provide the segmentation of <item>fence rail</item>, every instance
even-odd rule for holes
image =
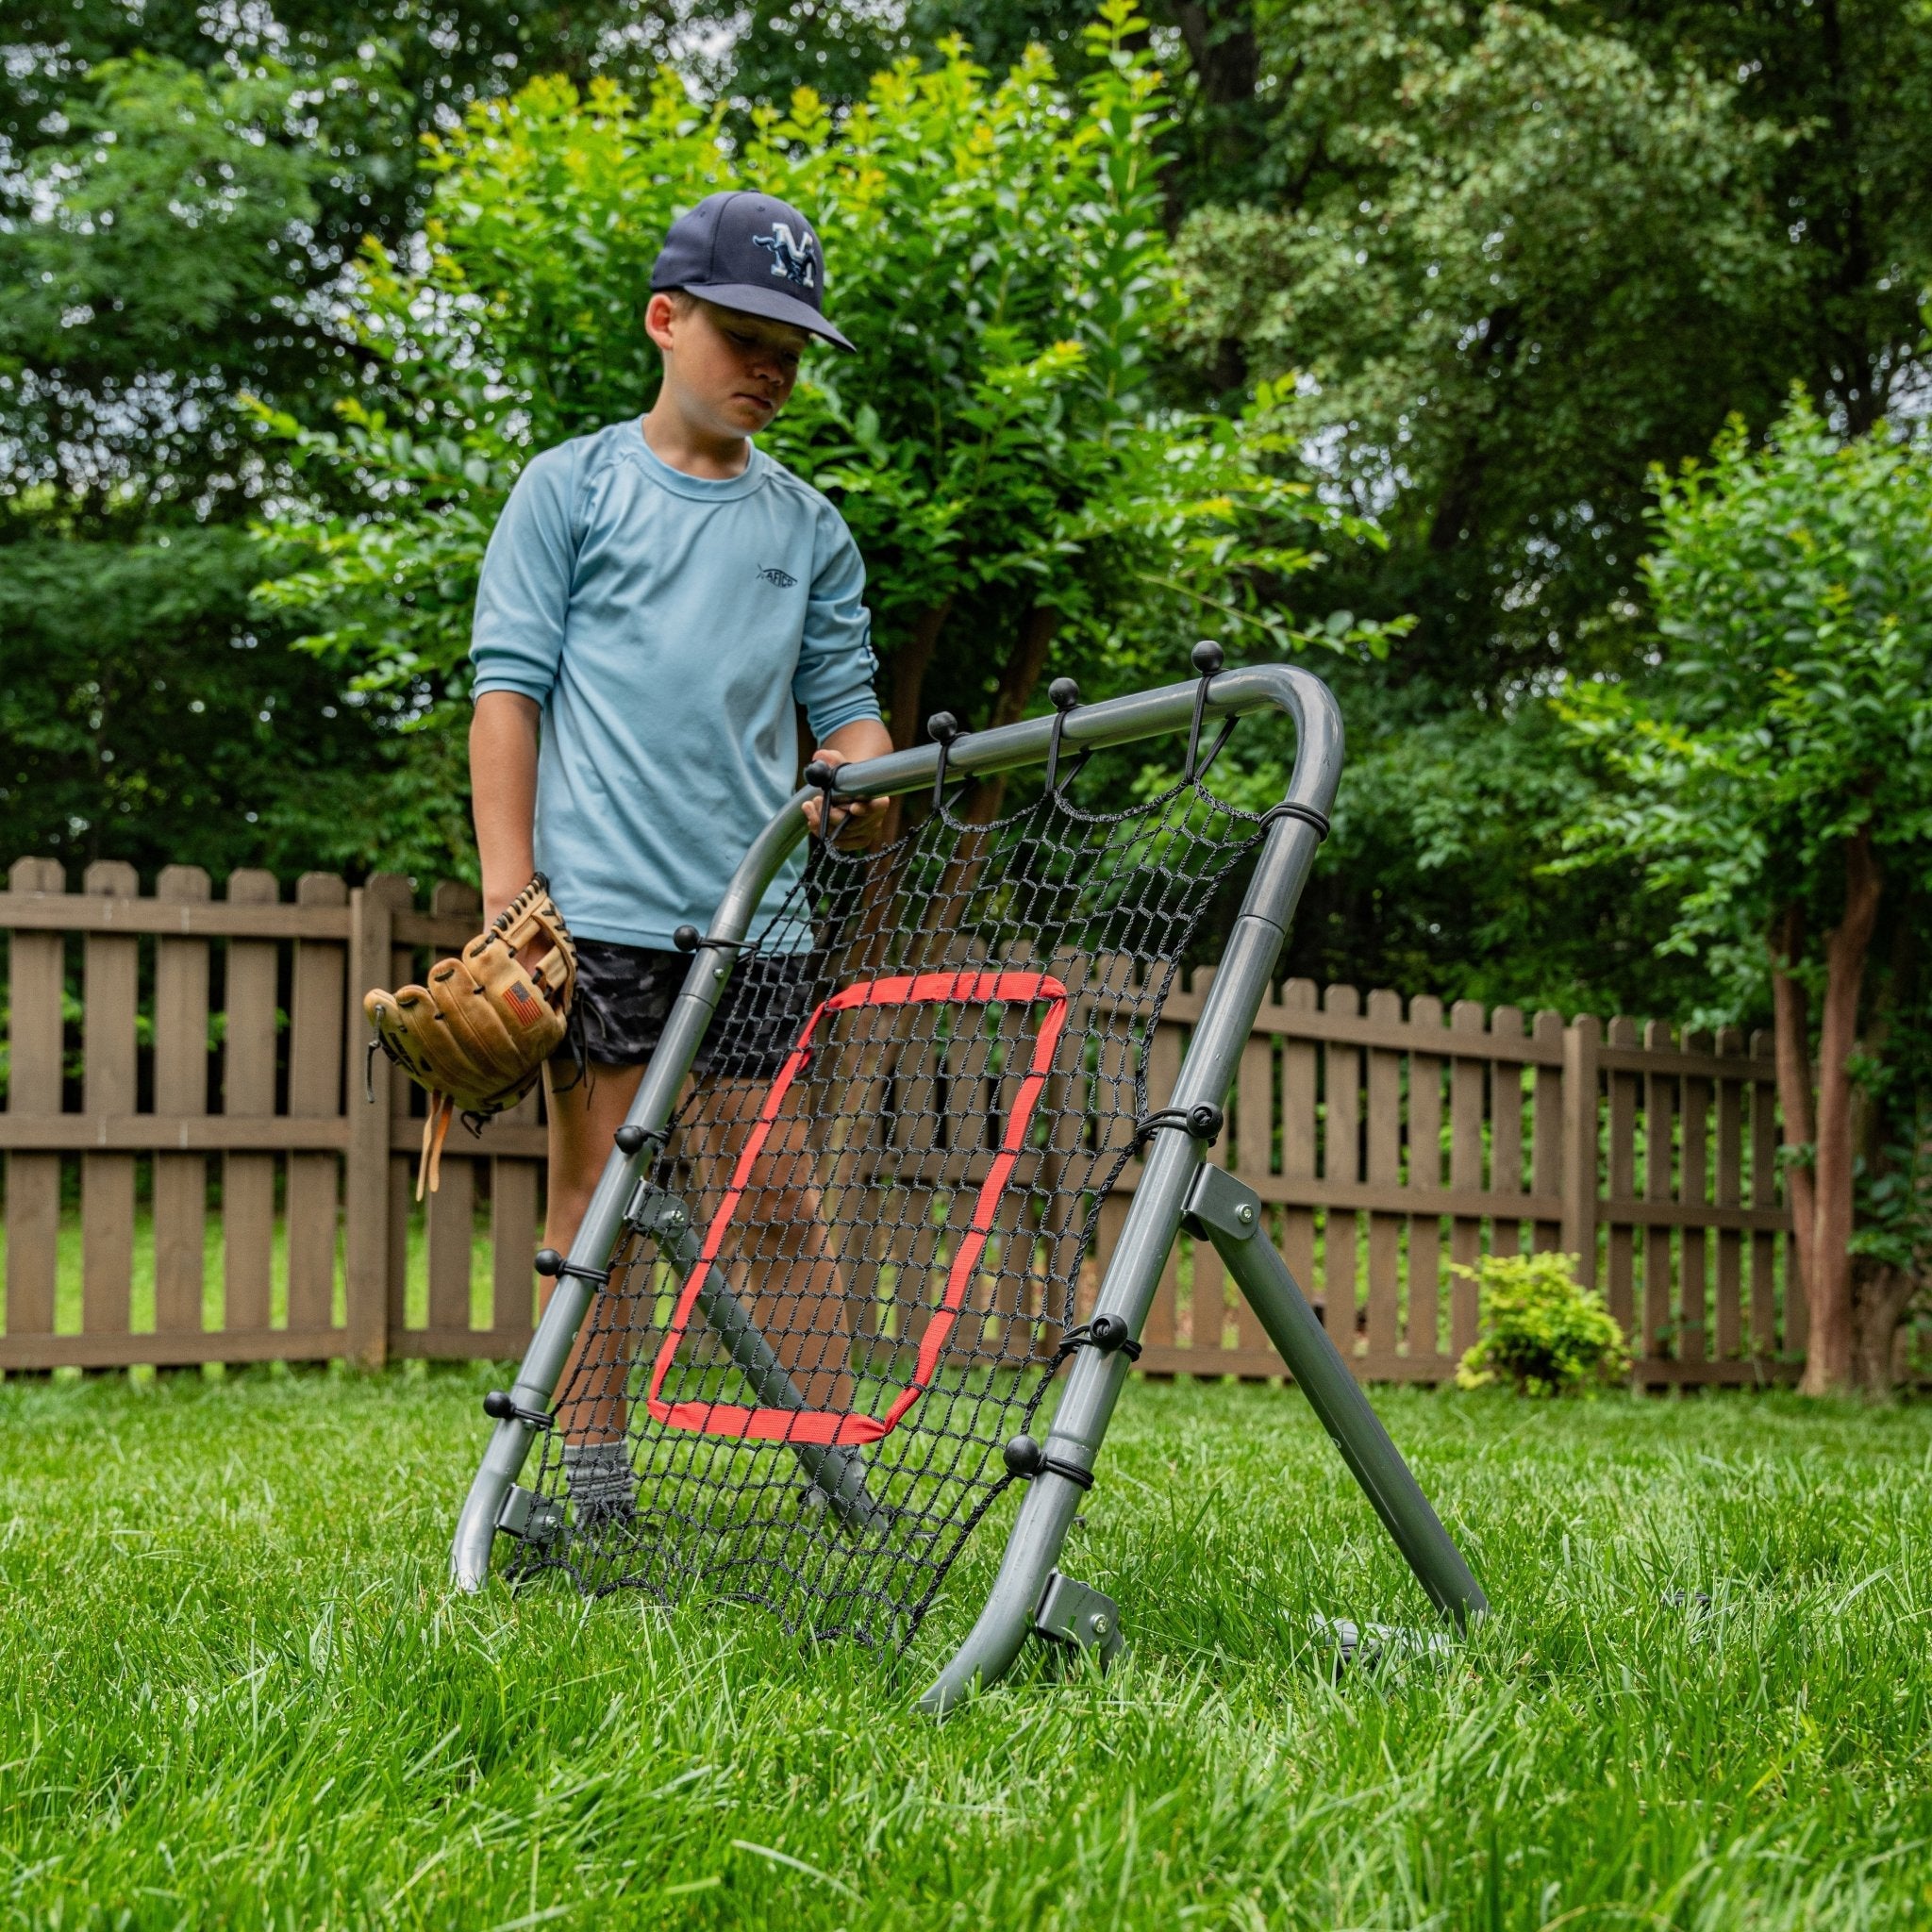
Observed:
[[[445,1154],[441,1191],[419,1208],[410,1186],[422,1099],[378,1055],[365,1073],[362,990],[414,978],[476,929],[473,891],[443,884],[419,910],[407,879],[305,874],[289,904],[269,873],[237,871],[219,900],[199,869],[170,866],[145,896],[130,866],[91,865],[76,894],[54,860],[16,861],[1,897],[9,1041],[0,1152],[6,1181],[4,1368],[518,1356],[531,1332],[544,1134],[536,1097]],[[1653,1384],[1789,1380],[1802,1364],[1805,1332],[1780,1184],[1774,1072],[1768,1041],[1479,1006],[1290,980],[1257,1018],[1231,1100],[1228,1131],[1213,1153],[1258,1192],[1288,1262],[1364,1378],[1441,1381],[1477,1337],[1475,1286],[1457,1271],[1490,1250],[1577,1252],[1632,1338],[1638,1381]],[[1147,1325],[1141,1368],[1157,1374],[1278,1375],[1282,1368],[1207,1246],[1183,1242],[1171,1261]],[[1165,1091],[1206,991],[1207,969],[1170,1000],[1151,1049],[1150,1091]],[[1137,1176],[1131,1164],[1103,1211],[1086,1294],[1116,1236]]]

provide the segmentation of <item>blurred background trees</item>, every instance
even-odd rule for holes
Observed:
[[[1311,650],[1346,706],[1352,756],[1342,811],[1295,941],[1298,970],[1452,995],[1766,1017],[1771,994],[1672,948],[1676,889],[1639,868],[1548,874],[1617,772],[1551,706],[1583,680],[1641,689],[1669,671],[1645,556],[1651,466],[1703,456],[1734,415],[1756,439],[1803,382],[1833,438],[1918,416],[1932,215],[1932,26],[1904,4],[1460,6],[1416,0],[1167,0],[1099,41],[1084,4],[776,4],[270,0],[192,9],[30,2],[9,8],[0,110],[0,843],[69,858],[441,868],[463,860],[467,799],[437,708],[460,699],[460,639],[476,546],[527,447],[647,405],[653,375],[632,289],[671,206],[734,170],[774,170],[825,216],[837,303],[867,352],[855,367],[820,361],[775,446],[839,495],[870,555],[888,701],[902,737],[941,703],[979,721],[1025,708],[1061,669],[1095,691],[1180,663],[1191,635],[1220,634],[1233,656]],[[893,148],[881,128],[967,112],[1006,115],[996,162]],[[611,168],[625,220],[573,238],[554,171],[578,160]],[[984,225],[1019,276],[1003,308],[966,237]],[[690,167],[645,184],[635,160],[642,142],[691,142]],[[1284,747],[1252,733],[1228,775],[1259,786]],[[883,184],[870,204],[839,173],[870,140]],[[1113,231],[1078,212],[1095,180],[1116,195]],[[1100,108],[1124,62],[1163,77]],[[583,208],[608,216],[616,188],[576,182]],[[485,339],[508,383],[461,357]],[[908,59],[890,108],[873,76]]]

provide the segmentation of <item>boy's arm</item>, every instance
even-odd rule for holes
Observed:
[[[485,923],[491,921],[530,880],[534,871],[534,815],[537,785],[540,707],[533,699],[508,690],[485,691],[475,701],[469,741],[474,816],[480,864]]]
[[[876,717],[855,720],[828,734],[814,752],[813,758],[836,766],[848,762],[860,762],[885,756],[893,750],[891,733]],[[839,844],[863,845],[874,836],[890,802],[885,795],[844,804],[835,810]],[[821,803],[813,798],[804,808],[807,818],[816,832]]]

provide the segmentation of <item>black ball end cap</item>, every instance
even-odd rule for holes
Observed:
[[[1009,1474],[1022,1478],[1030,1478],[1036,1475],[1044,1465],[1044,1451],[1040,1443],[1029,1435],[1022,1434],[1010,1440],[1004,1449],[1004,1463]]]
[[[645,1130],[641,1126],[626,1124],[616,1130],[614,1136],[615,1145],[627,1157],[635,1157],[644,1144],[646,1138]]]
[[[949,712],[941,711],[932,715],[927,722],[927,731],[932,740],[943,745],[950,745],[960,734],[960,727],[957,717]]]
[[[820,790],[829,790],[835,787],[837,780],[837,767],[824,760],[815,759],[805,768],[803,775],[806,783]]]
[[[1191,662],[1203,676],[1213,676],[1223,669],[1224,658],[1222,647],[1215,641],[1204,640],[1194,645],[1191,654]]]
[[[486,1393],[483,1399],[483,1408],[486,1416],[497,1421],[515,1420],[518,1414],[518,1408],[513,1396],[508,1391],[492,1390]]]
[[[1064,712],[1075,708],[1080,700],[1079,688],[1075,680],[1070,677],[1059,677],[1050,684],[1048,693],[1050,700],[1058,710]]]
[[[1094,1345],[1104,1354],[1111,1354],[1122,1348],[1130,1338],[1128,1324],[1121,1317],[1114,1314],[1104,1314],[1095,1317],[1091,1324],[1089,1331]]]
[[[688,954],[694,953],[701,941],[701,935],[696,925],[686,924],[675,928],[673,937],[675,946],[680,951]]]
[[[547,1247],[539,1251],[534,1259],[534,1269],[539,1274],[553,1278],[559,1275],[565,1264],[565,1257],[555,1249]]]

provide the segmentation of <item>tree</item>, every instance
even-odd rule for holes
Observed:
[[[1482,6],[1453,0],[1225,0],[1231,32],[1251,22],[1260,55],[1253,102],[1265,136],[1250,164],[1196,173],[1176,248],[1191,294],[1179,341],[1200,394],[1236,403],[1256,375],[1295,381],[1293,423],[1317,464],[1390,534],[1387,551],[1340,550],[1297,597],[1383,617],[1412,611],[1418,628],[1399,655],[1335,670],[1351,736],[1351,773],[1335,838],[1310,888],[1301,932],[1327,936],[1306,964],[1457,994],[1672,1011],[1703,995],[1692,962],[1651,952],[1670,932],[1668,908],[1548,883],[1556,820],[1523,814],[1530,837],[1495,838],[1495,773],[1519,771],[1540,794],[1571,781],[1543,754],[1542,696],[1565,676],[1637,670],[1653,627],[1641,558],[1648,466],[1705,453],[1730,412],[1761,432],[1803,378],[1834,421],[1855,430],[1922,381],[1920,296],[1932,281],[1932,25],[1904,0],[1820,5],[1611,0]]]
[[[358,865],[379,813],[395,848],[433,849],[441,835],[434,788],[397,770],[402,743],[373,706],[345,697],[328,666],[289,649],[286,627],[262,626],[251,614],[250,595],[262,569],[258,544],[234,525],[186,526],[137,542],[22,541],[0,553],[0,820],[12,852],[52,855],[75,870],[105,854],[131,861],[148,875],[189,858],[220,875],[239,866],[267,865],[282,873]]]
[[[1842,442],[1800,393],[1759,450],[1735,423],[1707,461],[1657,478],[1656,549],[1644,565],[1662,637],[1657,669],[1641,680],[1572,688],[1570,714],[1625,788],[1603,797],[1576,833],[1578,852],[1594,860],[1629,858],[1678,906],[1674,940],[1745,999],[1769,977],[1796,1251],[1811,1323],[1804,1387],[1818,1393],[1889,1370],[1891,1335],[1915,1267],[1900,1257],[1931,1245],[1916,1235],[1866,1246],[1874,1267],[1857,1266],[1858,1093],[1876,1108],[1865,1137],[1871,1157],[1906,1178],[1875,1197],[1898,1223],[1922,1214],[1928,1061],[1922,1057],[1925,889],[1932,884],[1932,445],[1885,429]],[[1869,972],[1887,903],[1897,910],[1897,958],[1881,1000],[1873,1001]],[[1885,1175],[1867,1160],[1867,1194]]]
[[[1730,88],[1688,66],[1654,66],[1615,37],[1581,33],[1535,10],[1300,0],[1268,16],[1275,140],[1261,177],[1280,187],[1192,214],[1178,245],[1191,297],[1178,339],[1205,361],[1296,380],[1295,422],[1345,490],[1387,517],[1392,549],[1339,600],[1416,611],[1421,627],[1399,670],[1450,693],[1496,697],[1552,666],[1616,650],[1617,607],[1633,578],[1646,465],[1707,447],[1731,405],[1770,414],[1789,375],[1764,357],[1760,318],[1786,277],[1785,249],[1764,238],[1757,210],[1771,135],[1736,115]]]
[[[817,358],[767,447],[838,499],[865,557],[894,740],[913,743],[936,702],[974,727],[1024,715],[1052,661],[1103,678],[1135,675],[1138,637],[1172,645],[1182,621],[1247,632],[1272,648],[1379,649],[1382,627],[1296,628],[1276,608],[1279,585],[1315,563],[1311,530],[1364,539],[1369,528],[1278,474],[1288,450],[1265,412],[1246,425],[1173,413],[1152,392],[1150,348],[1174,310],[1176,286],[1159,218],[1159,76],[1131,41],[1141,25],[1124,0],[1110,0],[1092,34],[1093,70],[1075,96],[1059,90],[1040,49],[993,87],[957,42],[928,69],[902,61],[841,117],[802,90],[785,115],[761,110],[744,145],[724,139],[724,104],[700,111],[668,76],[639,103],[610,85],[537,81],[509,102],[481,106],[434,150],[440,179],[420,269],[372,247],[346,298],[378,382],[341,399],[340,434],[272,418],[332,497],[369,506],[351,517],[297,508],[277,525],[282,543],[308,559],[264,592],[275,608],[310,614],[314,641],[376,691],[409,691],[432,725],[463,685],[475,573],[498,506],[529,452],[641,409],[656,382],[655,355],[638,322],[651,261],[671,217],[714,189],[751,179],[804,207],[826,238],[830,307],[860,349],[854,358]],[[991,817],[1004,791],[999,778],[976,787],[968,809]]]
[[[1860,435],[1913,393],[1924,372],[1921,306],[1932,270],[1932,18],[1909,0],[1815,0],[1795,8],[1777,0],[1582,0],[1576,15],[1599,32],[1615,34],[1656,63],[1688,58],[1709,75],[1730,77],[1738,114],[1781,130],[1766,156],[1770,173],[1760,218],[1790,252],[1779,301],[1765,318],[1770,346],[1835,422]]]
[[[669,20],[622,4],[499,7],[487,0],[141,8],[113,0],[27,0],[10,9],[0,87],[0,684],[7,714],[0,774],[0,848],[156,862],[273,862],[287,870],[356,861],[359,828],[376,822],[402,835],[389,854],[411,866],[434,853],[406,828],[436,819],[377,700],[350,703],[323,665],[288,659],[288,629],[248,609],[246,590],[268,567],[247,527],[264,499],[289,487],[281,450],[240,408],[245,392],[312,423],[358,375],[359,345],[333,324],[332,290],[367,233],[403,242],[422,210],[421,133],[511,84],[535,55],[586,75],[601,66],[648,73],[668,43]],[[203,704],[163,729],[161,688]]]

